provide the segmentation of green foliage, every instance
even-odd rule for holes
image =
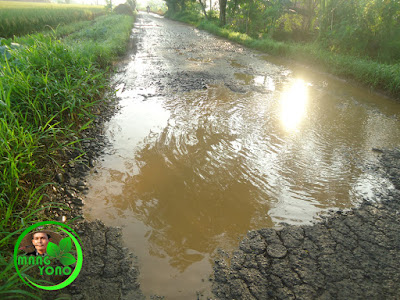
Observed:
[[[12,259],[8,263],[4,256],[0,255],[0,299],[36,299],[40,300],[41,298],[31,292],[25,290],[21,288],[19,288],[21,281],[18,275],[14,270],[14,264]],[[25,275],[25,271],[31,267],[22,267],[20,271]],[[9,292],[12,291],[12,293]]]
[[[65,253],[67,253],[71,251],[72,249],[72,241],[70,237],[66,237],[61,240],[59,244],[59,248]]]
[[[128,4],[120,4],[114,8],[114,13],[121,14],[123,14],[132,16],[134,15],[132,7]]]
[[[94,117],[92,110],[99,102],[107,84],[106,71],[116,57],[124,51],[132,28],[133,17],[120,15],[101,16],[94,21],[81,23],[57,29],[52,33],[30,35],[10,40],[3,39],[0,41],[3,51],[0,57],[0,219],[0,258],[8,258],[0,262],[0,266],[5,266],[7,271],[0,273],[0,299],[8,299],[34,297],[21,288],[21,280],[15,280],[15,271],[10,268],[13,247],[18,236],[23,229],[43,217],[43,210],[52,207],[68,208],[59,204],[43,201],[48,197],[46,193],[56,170],[61,168],[60,163],[66,150],[78,149],[79,140],[78,136],[81,131],[87,129]],[[70,244],[66,241],[61,243],[60,248],[65,249],[59,258],[63,264],[71,264],[72,258],[67,254]],[[65,35],[69,34],[63,41],[56,37]]]
[[[253,0],[249,1],[241,0],[227,2],[227,21],[231,28],[237,31],[248,34],[251,36],[256,37],[264,33],[272,34],[277,26],[276,21],[279,17],[282,9],[282,5],[280,1],[276,0],[268,1],[257,1]]]
[[[84,57],[96,62],[103,68],[111,64],[115,57],[123,54],[126,50],[130,35],[130,29],[132,26],[132,17],[124,15],[112,15],[108,16],[99,16],[91,26],[69,35],[64,41],[69,44]],[[90,43],[86,42],[90,39]]]
[[[112,0],[105,0],[105,1],[106,2],[105,9],[107,13],[111,13],[112,11]]]
[[[208,17],[210,21],[218,21],[219,19],[219,12],[214,10],[210,10],[209,12],[208,10]]]
[[[327,7],[321,17],[321,22],[320,41],[328,48],[335,52],[347,53],[355,55],[363,54],[383,62],[400,62],[400,2],[387,0],[360,0],[344,1],[332,0],[327,3]]]
[[[72,242],[70,237],[65,237],[67,238],[63,238],[60,242],[59,245],[54,244],[56,243],[49,242],[47,246],[47,253],[50,258],[54,258],[58,260],[65,266],[67,266],[75,263],[76,261],[75,257],[70,253],[69,253],[72,249]]]
[[[201,12],[201,7],[199,3],[195,2],[189,2],[186,6],[185,5],[186,9],[176,13],[172,15],[170,13],[168,16],[176,20],[194,25],[200,22],[204,17]]]
[[[133,12],[134,11],[136,10],[136,6],[137,6],[136,0],[127,0],[126,3],[128,5],[129,5]]]
[[[51,35],[57,38],[61,38],[66,36],[70,34],[81,30],[85,27],[87,27],[95,21],[78,21],[80,22],[75,22],[67,25],[61,26],[57,26],[56,28],[49,31],[44,31],[43,34],[46,35]]]
[[[38,31],[42,31],[50,27],[54,28],[59,25],[63,25],[79,21],[88,20],[92,20],[96,17],[104,13],[104,9],[99,6],[67,5],[60,5],[44,3],[23,3],[7,1],[0,1],[0,8],[0,36],[3,37],[7,37],[20,36],[33,33]]]

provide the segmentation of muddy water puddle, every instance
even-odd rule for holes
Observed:
[[[138,52],[130,65],[135,70],[121,86],[119,94],[121,110],[105,127],[112,145],[103,156],[88,180],[90,191],[86,198],[85,214],[88,219],[100,218],[108,225],[122,226],[125,244],[136,253],[140,264],[141,285],[146,295],[156,294],[165,295],[169,299],[196,299],[196,293],[210,295],[208,278],[212,271],[212,261],[218,247],[228,251],[235,248],[248,230],[276,226],[283,222],[291,224],[309,223],[319,214],[332,209],[343,209],[355,206],[363,197],[375,202],[374,193],[389,184],[366,169],[366,162],[375,160],[377,155],[371,148],[394,148],[400,143],[400,104],[321,74],[266,63],[273,71],[258,69],[245,69],[248,56],[241,51],[233,56],[206,58],[207,62],[226,63],[226,71],[241,89],[237,92],[222,80],[206,84],[204,88],[170,93],[146,84],[149,80],[158,82],[156,65],[173,72],[172,57],[168,62],[168,52],[158,52],[145,47],[156,42],[150,38],[155,34],[146,30],[170,27],[161,19],[153,20],[147,15],[148,20],[162,26],[150,26],[146,24],[137,32],[148,36],[148,40],[139,41]],[[254,65],[262,66],[268,58],[251,52]],[[188,67],[191,72],[192,56],[187,56]],[[158,86],[164,87],[162,75]]]

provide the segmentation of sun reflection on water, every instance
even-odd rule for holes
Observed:
[[[298,131],[299,125],[306,114],[306,111],[308,99],[308,92],[307,83],[300,79],[297,79],[283,94],[281,98],[281,121],[286,131]]]

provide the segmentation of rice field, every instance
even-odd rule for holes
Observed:
[[[0,1],[0,37],[7,38],[15,36],[20,36],[37,32],[52,28],[54,29],[59,25],[65,25],[74,22],[88,20],[92,20],[96,17],[105,13],[104,6],[77,5],[67,4],[36,3],[32,2],[22,2]]]

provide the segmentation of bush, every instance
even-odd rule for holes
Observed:
[[[118,14],[123,14],[133,16],[134,14],[133,10],[131,6],[127,4],[120,4],[114,8],[114,12]]]

